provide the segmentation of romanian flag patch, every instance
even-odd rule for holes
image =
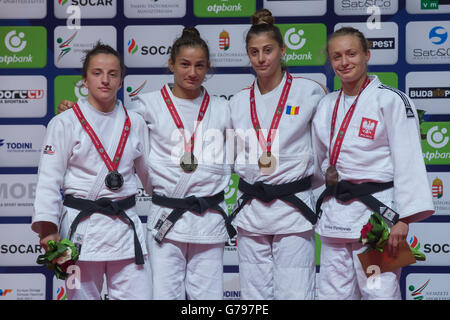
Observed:
[[[291,115],[298,115],[299,111],[299,106],[292,106],[288,105],[286,109],[286,114]]]

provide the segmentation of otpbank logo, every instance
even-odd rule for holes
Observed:
[[[43,68],[46,64],[47,60],[46,51],[47,36],[45,27],[35,26],[37,27],[0,27],[0,68]]]
[[[424,122],[421,124],[422,132],[426,134],[426,139],[422,139],[422,149],[424,160],[426,165],[441,164],[450,164],[450,122]]]
[[[256,9],[256,0],[194,0],[194,15],[197,17],[247,17],[251,16]]]
[[[326,44],[326,26],[323,24],[277,24],[283,36],[286,47],[285,61],[288,66],[309,66],[322,65],[325,63],[326,59],[323,49]]]

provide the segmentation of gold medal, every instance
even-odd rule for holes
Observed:
[[[180,166],[184,172],[188,173],[192,173],[193,172],[197,169],[198,165],[198,162],[196,158],[192,152],[185,152],[181,158],[180,159]]]
[[[339,176],[337,170],[335,166],[329,166],[326,171],[325,177],[327,186],[333,186],[337,184],[339,180]]]
[[[272,152],[264,152],[258,160],[258,165],[262,173],[262,174],[267,175],[274,173],[277,167],[277,161],[275,157],[270,153]]]

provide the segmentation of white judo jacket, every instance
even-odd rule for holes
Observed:
[[[153,187],[153,192],[159,195],[174,198],[183,198],[191,196],[202,197],[212,196],[224,190],[229,185],[231,173],[231,165],[226,163],[225,154],[225,130],[231,126],[228,104],[226,100],[210,95],[210,102],[203,119],[196,132],[195,137],[194,154],[199,163],[197,169],[191,173],[185,173],[180,166],[180,159],[184,152],[184,146],[183,137],[177,128],[159,89],[153,92],[138,95],[136,100],[129,106],[135,111],[142,115],[147,123],[150,135],[150,148],[149,161],[151,165],[150,175]],[[165,236],[165,238],[186,243],[218,243],[225,242],[228,238],[223,217],[218,211],[209,210],[202,215],[189,211],[185,212]],[[173,96],[170,87],[166,85],[167,91],[174,104],[186,130],[186,139],[189,140],[194,130],[194,126],[204,94],[194,100],[179,99]],[[157,231],[154,227],[162,214],[168,215],[173,209],[162,207],[153,203],[146,228],[156,235]],[[227,212],[224,201],[220,206]]]
[[[409,222],[424,219],[434,212],[432,197],[422,154],[420,139],[420,129],[416,110],[412,102],[404,93],[382,84],[377,77],[370,75],[370,82],[361,94],[344,138],[336,166],[340,179],[355,183],[368,182],[394,182],[394,187],[374,194],[376,198],[399,213],[400,219],[408,217]],[[332,197],[326,198],[322,205],[323,212],[315,230],[321,235],[329,237],[355,239],[359,238],[362,226],[366,224],[372,212],[362,203],[356,200],[345,204]],[[327,95],[320,103],[313,121],[313,141],[317,155],[316,164],[324,176],[329,164],[329,153],[331,118],[339,90]],[[343,99],[341,97],[332,145],[334,145],[344,114]]]
[[[32,226],[38,221],[48,221],[58,226],[61,238],[67,237],[70,225],[79,212],[75,209],[63,206],[61,192],[79,198],[94,200],[103,197],[113,200],[124,199],[137,193],[137,180],[135,169],[146,192],[151,191],[147,158],[149,146],[147,128],[143,118],[132,112],[128,112],[131,123],[131,130],[118,169],[124,180],[123,187],[117,191],[108,190],[104,182],[108,170],[89,136],[82,127],[73,110],[69,110],[52,118],[48,125],[40,160]],[[79,223],[74,236],[83,241],[79,259],[85,261],[107,261],[129,259],[135,256],[134,250],[133,231],[130,225],[118,217],[111,217],[97,212]],[[102,113],[91,106],[86,99],[79,99],[78,106],[102,143],[111,160],[115,154],[121,135],[125,119],[125,114],[121,102],[117,101],[115,108],[111,113]],[[147,253],[143,226],[137,214],[136,206],[125,212],[133,220],[144,255]]]
[[[286,103],[272,147],[272,153],[277,159],[278,167],[275,172],[270,175],[262,175],[257,163],[262,151],[251,120],[250,105],[250,89],[246,88],[235,95],[230,102],[231,116],[237,140],[234,170],[242,179],[251,184],[261,181],[267,184],[283,184],[296,181],[314,174],[314,160],[311,142],[311,121],[319,101],[325,94],[323,87],[314,81],[304,78],[294,77]],[[278,199],[268,203],[253,199],[244,206],[233,221],[233,225],[237,226],[251,233],[260,234],[283,234],[304,232],[312,229],[312,225],[296,208]],[[261,94],[255,81],[255,94],[256,112],[266,141],[270,127],[286,78],[286,73],[279,86],[265,95]],[[313,210],[314,200],[311,190],[306,190],[295,195]],[[238,199],[243,194],[239,190]]]

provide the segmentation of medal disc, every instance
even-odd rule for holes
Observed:
[[[333,186],[337,184],[339,180],[339,176],[337,170],[335,166],[331,166],[327,168],[325,176],[327,186]]]
[[[189,173],[193,172],[197,169],[198,163],[197,159],[196,158],[192,152],[185,152],[181,158],[180,161],[180,166],[184,172]]]
[[[120,189],[123,185],[124,181],[122,176],[119,172],[114,170],[115,171],[110,171],[107,175],[105,179],[105,185],[111,190],[115,191]]]
[[[261,171],[264,175],[269,175],[275,172],[277,166],[277,162],[275,157],[269,152],[264,152],[261,156],[258,161],[258,165]]]

